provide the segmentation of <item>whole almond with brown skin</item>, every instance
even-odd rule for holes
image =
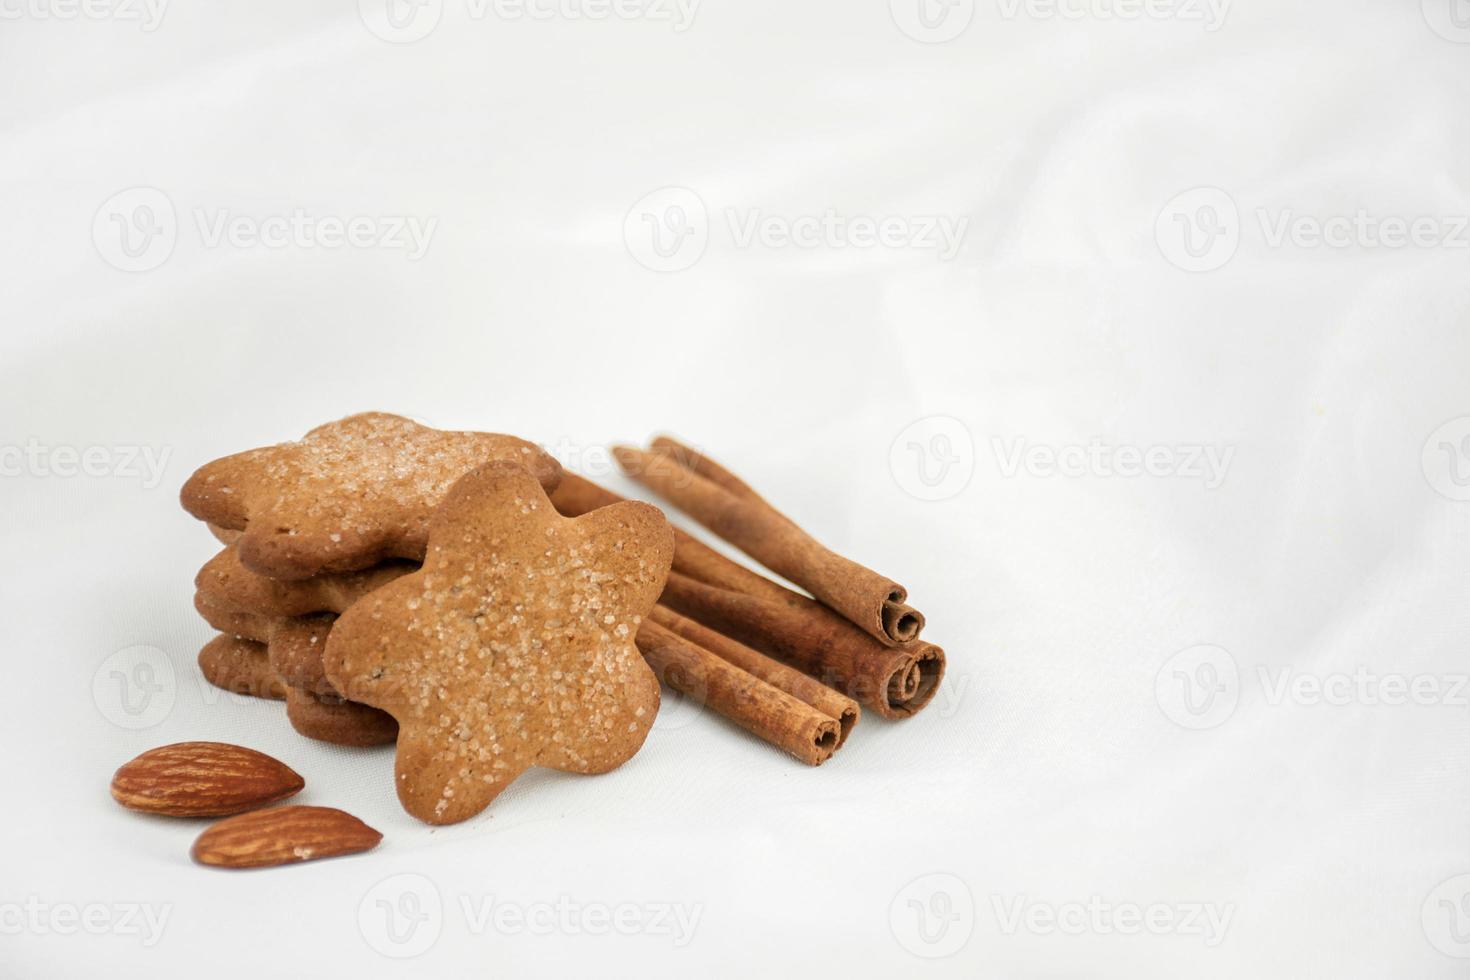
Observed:
[[[218,822],[203,832],[192,847],[191,855],[197,863],[233,869],[266,867],[338,856],[370,850],[381,841],[383,835],[348,813],[334,808],[295,805],[251,812]]]
[[[255,809],[294,795],[304,787],[304,779],[293,770],[272,757],[245,747],[215,742],[183,742],[156,748],[141,754],[118,769],[111,783],[111,795],[125,807],[149,813],[182,817],[225,816]]]

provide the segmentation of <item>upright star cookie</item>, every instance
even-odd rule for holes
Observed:
[[[431,514],[458,477],[491,461],[514,461],[529,470],[549,492],[560,481],[560,464],[537,446],[509,435],[435,430],[403,417],[369,412],[318,427],[299,441],[244,452],[217,460],[199,469],[184,485],[180,498],[187,512],[222,529],[242,531],[237,545],[240,562],[253,572],[283,580],[299,580],[323,573],[361,570],[388,558],[422,559]]]
[[[520,774],[535,766],[588,774],[610,771],[637,753],[660,704],[658,682],[634,645],[639,625],[662,591],[673,556],[673,532],[660,510],[645,503],[623,502],[574,519],[560,517],[537,480],[516,464],[490,463],[459,480],[432,518],[424,568],[373,591],[338,618],[328,640],[324,666],[333,686],[398,718],[396,782],[400,800],[407,811],[430,824],[456,823],[481,811]]]

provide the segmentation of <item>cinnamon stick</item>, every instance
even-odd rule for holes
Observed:
[[[636,640],[641,653],[662,681],[681,693],[700,699],[704,704],[762,739],[777,746],[808,765],[817,766],[826,761],[838,747],[841,738],[839,722],[792,695],[769,684],[650,619],[641,624]]]
[[[658,436],[651,442],[651,451],[670,460],[755,505],[765,508],[772,517],[781,519],[801,533],[793,521],[775,508],[746,483],[707,455],[668,436]],[[923,626],[923,615],[906,603],[889,601],[884,604],[882,613],[886,638],[903,635],[900,642],[916,641]],[[785,601],[793,597],[805,599],[759,576],[727,584],[690,571],[694,578],[714,584]],[[905,623],[917,619],[911,633]]]
[[[742,566],[676,527],[674,569],[685,581],[712,587],[713,593],[694,593],[684,588],[681,613],[799,669],[891,719],[909,718],[932,699],[945,668],[945,653],[938,646],[920,641],[895,649],[881,643],[827,607]],[[565,516],[577,516],[625,498],[568,471],[551,500]],[[667,586],[663,602],[673,606]],[[744,623],[742,614],[753,618]]]
[[[856,630],[840,618],[815,616],[794,605],[712,586],[676,572],[670,574],[661,601],[686,616],[798,668],[891,719],[907,718],[924,707],[934,696],[945,670],[944,650],[922,640],[891,648]]]
[[[739,497],[770,507],[768,503],[746,483],[705,454],[668,436],[658,436],[650,443],[650,451],[668,457],[679,465],[692,471]]]
[[[651,452],[620,445],[612,451],[625,472],[770,569],[810,591],[813,596],[879,640],[892,646],[917,639],[923,625],[923,616],[906,603],[907,591],[899,584],[826,548],[757,496],[735,491],[680,462],[684,453]],[[727,483],[734,478],[720,467],[721,479]]]
[[[652,621],[770,685],[784,691],[839,722],[838,748],[844,743],[861,714],[857,702],[808,675],[680,614],[661,604],[656,606],[650,615]]]

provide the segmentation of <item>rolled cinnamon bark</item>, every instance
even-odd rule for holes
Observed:
[[[742,480],[706,455],[667,436],[661,436],[652,441],[651,451],[665,457],[750,503],[765,509],[770,516],[791,525],[795,532],[810,540],[790,518],[775,508]],[[738,575],[746,569],[729,562],[710,549],[706,549],[716,559],[738,570],[733,573],[709,559],[709,555],[697,555],[700,564],[687,574],[699,580],[755,595],[788,601],[794,598],[800,606],[806,599],[758,575]],[[882,622],[885,635],[879,638],[886,642],[896,638],[900,643],[916,640],[924,625],[923,616],[909,604],[891,599],[882,606]]]
[[[650,451],[668,457],[679,465],[694,472],[737,496],[768,507],[772,506],[742,480],[705,454],[668,436],[658,436],[650,443]]]
[[[742,480],[706,455],[668,436],[660,436],[651,441],[651,452],[665,457],[717,485],[734,495],[766,509],[771,517],[783,520],[804,535],[791,519],[777,510]],[[923,616],[906,602],[889,601],[884,603],[882,613],[885,639],[897,638],[899,642],[909,642],[917,639],[923,625]],[[779,592],[787,591],[757,576],[758,584],[747,580],[737,584],[726,584],[693,571],[685,573],[702,581],[760,595],[765,594],[785,600],[787,596],[772,594],[761,586],[769,585]]]
[[[943,649],[920,641],[906,645],[899,653],[875,639],[832,610],[733,561],[676,527],[674,569],[686,581],[715,588],[715,593],[691,596],[685,588],[685,608],[674,607],[681,613],[803,671],[878,712],[880,716],[895,720],[911,716],[931,701],[946,667]],[[625,498],[583,478],[567,472],[551,500],[565,516],[577,516]],[[758,621],[739,623],[742,609]],[[666,586],[664,603],[673,606]]]
[[[650,619],[643,622],[635,639],[642,655],[660,678],[673,689],[702,700],[705,705],[764,740],[780,748],[806,764],[816,766],[826,761],[838,747],[841,736],[839,722],[790,694],[771,685]]]
[[[654,622],[766,683],[787,693],[839,722],[837,748],[841,748],[861,714],[857,702],[802,672],[680,614],[663,605],[656,605],[649,618]]]
[[[652,441],[651,451],[666,456],[737,496],[766,509],[772,517],[785,521],[804,537],[809,538],[788,516],[778,510],[741,479],[707,455],[667,436],[660,436]],[[896,596],[885,602],[882,611],[885,641],[894,640],[901,643],[917,640],[924,625],[924,616],[906,602],[906,592],[901,602]],[[751,594],[762,594],[758,589]],[[746,587],[740,591],[752,591]]]
[[[908,718],[932,700],[944,673],[945,659],[942,649],[923,640],[891,648],[856,630],[841,617],[813,615],[791,604],[708,585],[678,573],[671,573],[660,601],[680,613],[796,667],[877,711],[881,716],[892,719]]]
[[[649,452],[620,445],[612,450],[625,472],[770,569],[811,592],[813,596],[880,641],[893,646],[917,639],[923,625],[923,616],[906,603],[907,591],[899,584],[826,548],[758,497],[741,495],[681,464],[675,454]]]

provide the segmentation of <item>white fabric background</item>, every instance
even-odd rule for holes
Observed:
[[[1470,709],[1455,686],[1467,669],[1470,507],[1454,477],[1470,470],[1470,267],[1464,247],[1271,244],[1280,216],[1426,216],[1448,227],[1468,210],[1470,49],[1446,2],[1237,2],[1208,26],[1165,4],[1131,20],[1107,3],[935,5],[927,35],[906,3],[703,2],[685,31],[658,20],[481,17],[450,0],[436,29],[411,45],[382,41],[347,0],[237,5],[174,0],[155,30],[8,2],[0,33],[1,444],[39,453],[0,480],[6,565],[0,605],[9,686],[0,720],[0,976],[473,976],[1464,977],[1470,889]],[[533,773],[469,825],[436,831],[414,824],[392,798],[390,751],[338,751],[295,736],[278,706],[224,698],[197,683],[192,659],[210,633],[190,609],[192,575],[214,548],[176,503],[177,486],[200,463],[365,408],[526,435],[595,472],[598,446],[670,429],[711,450],[832,546],[906,582],[950,657],[950,677],[933,708],[901,725],[868,717],[829,765],[809,771],[727,725],[671,701],[643,753],[599,779]],[[248,875],[201,870],[186,858],[198,826],[132,816],[105,791],[115,766],[151,745],[192,738],[234,740],[280,756],[308,778],[301,802],[349,808],[387,835],[374,854]],[[422,259],[381,248],[207,246],[194,215],[288,216],[296,208],[318,217],[409,215],[438,223]],[[969,219],[958,255],[913,248],[738,244],[726,213]],[[1206,447],[1233,453],[1223,479],[1005,470],[1017,439],[1032,447]],[[686,187],[705,210],[706,249],[688,269],[651,272],[635,202],[664,187]],[[112,213],[131,218],[138,186],[166,194],[178,242],[156,269],[122,272]],[[1050,931],[1043,918],[1091,903],[1228,913],[1224,935],[1142,932],[1091,919]],[[1273,696],[1281,671],[1318,679],[1356,672],[1429,684],[1435,705]],[[570,919],[533,931],[478,920],[485,904],[635,910],[645,928],[603,934]],[[112,673],[137,657],[174,666],[143,730],[126,728]],[[1180,708],[1204,645],[1221,686],[1213,715]],[[1173,214],[1227,230],[1192,273]],[[414,933],[384,931],[405,893],[443,903]],[[116,464],[132,445],[170,454],[156,487]],[[909,442],[958,467],[930,501]],[[67,449],[102,447],[108,475],[62,477]],[[169,916],[154,943],[123,916],[136,903]],[[683,938],[651,918],[661,906],[700,916]],[[93,904],[97,935],[65,926]]]

